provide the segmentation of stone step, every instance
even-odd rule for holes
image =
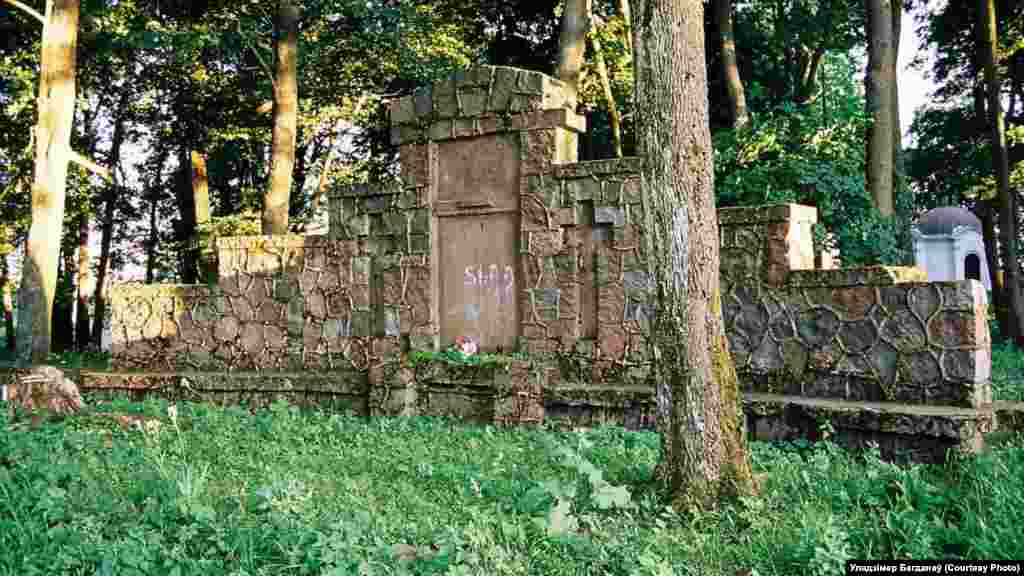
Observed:
[[[996,413],[1000,432],[1006,431],[1024,433],[1024,402],[1017,402],[999,401],[993,403],[993,409]]]
[[[94,397],[106,394],[128,394],[134,398],[161,397],[171,401],[182,400],[203,401],[221,405],[236,405],[244,402],[251,407],[267,405],[276,400],[283,400],[297,405],[328,410],[352,411],[361,414],[365,413],[368,387],[365,373],[340,370],[334,373],[320,372],[150,372],[122,372],[81,370],[74,375],[82,392]]]
[[[860,402],[758,393],[744,394],[744,408],[753,438],[759,440],[784,440],[802,438],[817,440],[823,438],[822,424],[829,422],[833,431],[831,438],[846,446],[861,448],[875,441],[887,459],[939,463],[944,462],[948,449],[963,453],[976,453],[984,447],[984,434],[994,431],[996,426],[996,412],[991,406],[979,409],[956,407],[915,405],[886,402]]]

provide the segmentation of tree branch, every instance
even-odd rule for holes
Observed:
[[[44,25],[46,24],[46,18],[40,13],[30,6],[23,3],[18,0],[4,0],[8,3],[22,10],[30,15]]]
[[[112,182],[112,177],[109,169],[99,165],[77,152],[73,150],[70,153],[70,161],[102,177],[107,181]],[[27,149],[33,149],[35,145],[36,131],[36,127],[30,128],[30,137]]]
[[[267,64],[257,50],[255,44],[248,42],[248,38],[242,33],[241,26],[241,22],[239,21],[237,30],[239,35],[243,41],[252,52],[264,70],[271,82],[274,94],[277,94],[277,85],[274,73],[270,66]]]
[[[86,158],[77,152],[73,151],[71,153],[71,161],[76,164],[102,177],[107,181],[112,182],[112,177],[109,169],[103,167]]]

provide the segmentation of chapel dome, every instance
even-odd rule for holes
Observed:
[[[969,211],[961,207],[939,207],[928,211],[921,216],[916,225],[917,230],[924,235],[950,235],[956,227],[963,226],[980,233],[982,232],[982,224],[978,217]]]

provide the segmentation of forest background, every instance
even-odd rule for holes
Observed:
[[[103,286],[131,277],[147,282],[195,282],[203,279],[203,250],[214,236],[268,230],[267,197],[284,187],[288,214],[271,223],[297,233],[323,231],[327,197],[333,187],[394,177],[396,155],[386,128],[389,101],[474,63],[515,66],[563,77],[565,11],[583,8],[578,79],[581,110],[590,128],[579,144],[581,161],[633,153],[633,84],[628,2],[604,0],[563,4],[490,0],[385,1],[309,0],[301,3],[189,2],[178,0],[88,0],[81,3],[77,50],[77,94],[72,139],[77,160],[69,171],[53,327],[53,351],[99,348],[105,311]],[[999,230],[1019,231],[1019,209],[1011,203],[1010,220],[1000,222],[999,186],[991,152],[992,93],[1005,115],[1008,179],[1015,200],[1024,186],[1024,12],[1020,0],[994,1],[996,92],[986,80],[982,19],[987,4],[951,0],[943,5],[906,3],[890,14],[889,47],[910,56],[933,90],[905,130],[909,94],[878,92],[895,84],[879,77],[878,34],[867,34],[875,3],[846,0],[716,0],[707,5],[705,24],[711,124],[715,148],[715,191],[719,206],[795,202],[817,206],[821,223],[815,237],[821,249],[837,249],[843,265],[910,262],[908,224],[925,209],[961,204],[982,216],[991,258],[1000,258]],[[29,230],[42,25],[9,0],[0,3],[0,247],[7,345],[14,349],[13,312],[21,254]],[[294,47],[294,148],[290,163],[272,155],[282,91],[288,92],[281,47],[291,37]],[[880,153],[878,108],[885,101],[889,152]],[[909,27],[917,35],[920,51],[898,41]],[[1006,334],[1022,332],[1006,311],[1000,326]],[[998,310],[1008,310],[999,281],[993,298]],[[906,74],[893,57],[886,73]],[[878,204],[888,186],[889,206]]]

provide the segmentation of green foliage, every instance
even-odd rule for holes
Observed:
[[[878,215],[866,190],[864,173],[866,120],[864,116],[863,102],[849,84],[853,81],[849,60],[837,59],[831,66],[850,75],[821,95],[819,102],[805,106],[785,104],[766,114],[755,116],[750,126],[740,130],[721,130],[714,134],[716,195],[719,206],[746,206],[793,202],[817,207],[819,226],[816,235],[818,250],[838,248],[844,266],[901,263],[903,255],[898,240],[906,226],[897,219],[883,219]],[[905,196],[897,199],[905,210],[909,199]]]
[[[898,467],[880,461],[876,450],[856,457],[829,443],[751,444],[753,468],[766,476],[761,494],[685,520],[666,507],[652,476],[660,449],[658,435],[607,427],[581,432],[465,425],[434,418],[374,419],[306,412],[279,402],[259,411],[195,404],[131,403],[120,400],[36,429],[8,428],[6,409],[0,411],[0,525],[0,573],[35,574],[572,574],[686,575],[707,574],[839,574],[848,557],[1010,559],[1024,554],[1019,534],[1024,512],[1018,504],[1024,489],[1024,439],[1013,439],[983,456],[934,467]],[[138,416],[142,424],[124,430],[100,411]]]
[[[197,225],[197,241],[204,258],[214,257],[216,253],[216,243],[218,238],[238,236],[260,235],[262,231],[261,215],[252,211],[244,211],[240,213],[223,216],[213,216],[208,222]]]
[[[467,355],[455,346],[451,346],[439,352],[416,350],[410,352],[409,358],[413,366],[431,362],[441,362],[454,365],[489,366],[508,366],[517,355],[512,355],[492,353],[482,353]]]
[[[1006,340],[998,341],[998,333],[993,333],[991,379],[993,399],[1001,401],[1024,402],[1024,353],[1011,342]],[[991,322],[992,325],[998,326],[998,322]]]

